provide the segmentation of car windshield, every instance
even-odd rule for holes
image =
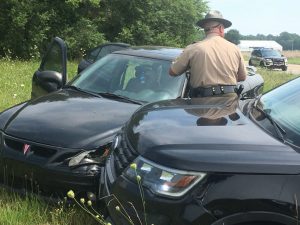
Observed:
[[[166,60],[118,54],[110,54],[93,64],[72,80],[69,84],[83,90],[99,94],[105,97],[115,95],[142,102],[151,102],[168,99],[173,99],[178,97],[181,95],[185,79],[185,76],[173,77],[169,76],[168,72],[171,62]]]
[[[269,92],[262,96],[259,103],[264,111],[268,112],[269,115],[279,124],[283,127],[286,132],[285,136],[285,140],[293,144],[293,145],[300,146],[300,100],[299,102],[300,96],[300,78],[296,78],[298,79],[293,80]]]
[[[262,52],[262,56],[265,57],[281,57],[281,55],[278,51],[271,49],[266,49],[268,50],[263,50]]]

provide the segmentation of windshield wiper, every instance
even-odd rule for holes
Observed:
[[[65,85],[64,88],[67,88],[79,91],[80,92],[86,93],[93,96],[100,97],[102,96],[100,96],[96,93],[82,89],[78,87],[71,85]]]
[[[274,127],[277,135],[284,143],[285,141],[284,135],[286,135],[286,132],[276,120],[270,115],[271,111],[271,109],[263,109],[257,104],[259,101],[261,97],[261,96],[257,99],[256,99],[253,105],[253,107],[263,114],[270,122]]]
[[[107,98],[117,99],[124,100],[124,101],[140,105],[144,104],[143,103],[142,101],[139,101],[131,99],[125,96],[120,95],[107,92],[99,92],[101,93],[97,93],[101,96]]]

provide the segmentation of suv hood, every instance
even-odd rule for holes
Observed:
[[[73,90],[63,90],[47,95],[31,101],[23,105],[17,106],[17,110],[11,109],[0,114],[0,123],[4,132],[8,135],[26,140],[50,145],[59,147],[85,149],[92,149],[99,146],[107,138],[111,139],[112,137],[128,119],[139,106],[139,105],[115,101],[87,94]]]
[[[139,152],[140,155],[159,164],[172,168],[191,171],[209,172],[266,173],[300,173],[300,155],[291,148],[283,144],[262,130],[241,113],[241,111],[237,108],[238,104],[237,99],[221,97],[211,97],[209,98],[204,98],[185,100],[180,99],[176,100],[162,102],[148,105],[135,113],[132,119],[127,126],[126,131],[127,137],[132,148]]]

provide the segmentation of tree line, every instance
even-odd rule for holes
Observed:
[[[0,0],[0,57],[7,57],[25,59],[40,57],[53,37],[58,36],[65,40],[68,46],[68,53],[70,58],[77,58],[81,57],[84,51],[105,42],[122,42],[134,45],[158,45],[184,47],[189,44],[204,38],[204,32],[195,26],[196,22],[204,16],[208,9],[207,0],[38,0]],[[241,35],[238,30],[229,30],[224,37],[236,44],[241,40],[274,40],[283,46],[283,50],[293,50],[300,49],[300,35],[283,32],[278,36],[257,34],[256,36],[251,35],[245,36]]]
[[[177,46],[182,47],[203,37],[203,32],[195,27],[196,22],[203,17],[208,8],[205,0],[38,0],[0,0],[0,57],[8,57],[26,59],[40,56],[45,50],[48,44],[53,37],[58,36],[65,40],[68,46],[68,51],[69,57],[74,58],[80,57],[84,50],[94,47],[104,42],[122,42],[134,45],[154,45]]]
[[[267,35],[260,34],[254,35],[244,35],[240,34],[238,30],[234,29],[230,29],[226,34],[225,37],[230,41],[236,44],[240,44],[240,40],[271,40],[275,41],[281,45],[282,45],[284,51],[285,50],[300,50],[300,37],[298,34],[285,32],[280,33],[278,36],[272,35],[271,34]]]

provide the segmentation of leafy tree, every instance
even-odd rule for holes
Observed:
[[[241,36],[238,30],[234,29],[229,30],[225,35],[225,38],[229,41],[237,45],[240,43]]]
[[[196,29],[195,23],[204,16],[202,15],[208,10],[206,0],[89,0],[42,0],[38,1],[26,0],[0,0],[0,56],[8,55],[12,57],[18,57],[26,59],[33,57],[38,57],[40,53],[44,52],[47,45],[54,36],[60,36],[66,41],[69,47],[69,52],[72,57],[80,57],[83,49],[88,49],[106,41],[115,41],[126,42],[135,45],[157,45],[184,46],[199,39],[202,32]]]
[[[80,48],[88,48],[104,41],[103,34],[100,33],[97,28],[99,5],[95,0],[42,0],[38,1],[24,0],[2,0],[0,4],[0,30],[2,34],[0,38],[0,57],[8,54],[12,57],[28,58],[39,56],[39,53],[44,51],[50,40],[55,36],[61,36],[73,47],[78,46],[72,53],[78,52]]]
[[[103,31],[106,35],[107,39],[114,41],[121,41],[136,45],[152,44],[157,45],[167,45],[184,46],[194,41],[197,33],[198,33],[195,24],[198,19],[202,18],[202,15],[207,9],[206,3],[202,0],[128,0],[101,0],[101,5],[105,10],[105,21],[102,27]]]

